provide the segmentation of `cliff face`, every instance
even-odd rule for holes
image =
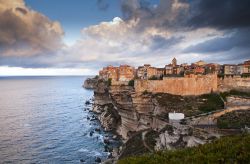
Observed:
[[[117,108],[118,113],[121,117],[121,127],[119,133],[126,139],[130,137],[132,132],[140,131],[145,129],[152,128],[163,128],[166,123],[166,121],[162,120],[155,115],[159,110],[156,105],[153,101],[152,96],[151,94],[145,94],[135,93],[132,87],[126,86],[112,86],[110,89],[110,96],[112,100],[112,101]]]
[[[99,80],[94,89],[94,104],[93,111],[100,114],[98,117],[103,127],[107,130],[114,130],[123,137],[126,141],[121,150],[120,151],[120,158],[122,158],[130,155],[130,151],[134,154],[138,154],[166,148],[171,149],[182,147],[193,146],[207,142],[208,133],[199,133],[195,136],[193,135],[196,130],[187,126],[175,126],[168,124],[168,112],[181,112],[187,115],[200,113],[199,107],[209,101],[204,97],[189,97],[175,96],[168,94],[154,94],[146,92],[136,92],[132,87],[125,85],[116,85],[108,86],[105,81]]]
[[[120,122],[121,118],[112,102],[109,92],[109,90],[108,86],[106,82],[102,80],[97,80],[99,81],[95,84],[94,91],[94,99],[93,112],[99,114],[98,118],[100,121],[105,130],[109,131],[119,129]]]
[[[132,87],[125,85],[116,85],[108,86],[105,81],[99,80],[94,90],[94,97],[95,101],[93,111],[100,114],[99,118],[104,127],[109,130],[113,129],[117,131],[125,139],[129,139],[134,132],[141,131],[147,129],[153,129],[160,130],[168,124],[168,112],[179,112],[183,113],[187,116],[199,114],[203,112],[202,110],[211,104],[209,96],[191,96],[187,97],[170,95],[171,94],[154,94],[146,92],[136,92]],[[223,102],[216,105],[212,101],[214,108],[223,108]],[[220,99],[212,95],[212,99]]]
[[[98,118],[105,130],[114,131],[121,135],[125,142],[119,149],[114,149],[111,155],[116,158],[108,162],[110,162],[133,155],[138,155],[164,149],[175,149],[187,147],[191,147],[206,143],[221,136],[219,131],[210,127],[208,130],[203,130],[199,128],[198,124],[193,125],[187,122],[190,125],[182,125],[174,123],[170,124],[168,118],[168,113],[173,112],[177,112],[184,113],[186,118],[192,118],[204,120],[202,117],[206,113],[210,116],[212,115],[212,111],[225,111],[224,106],[224,102],[221,96],[217,93],[195,96],[187,96],[173,95],[165,93],[150,93],[146,91],[140,92],[136,92],[134,88],[124,84],[119,84],[119,83],[108,86],[108,83],[99,79],[97,80],[89,80],[85,86],[88,88],[94,88],[94,104],[92,110],[98,114]],[[225,107],[234,106],[249,106],[249,99],[242,97],[229,97],[226,93],[225,95],[228,99]],[[211,125],[210,119],[208,123],[201,125]]]

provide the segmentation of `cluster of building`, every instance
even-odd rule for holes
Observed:
[[[143,66],[139,66],[137,69],[131,66],[127,65],[120,65],[119,67],[109,66],[103,68],[99,73],[100,78],[102,78],[106,80],[111,79],[115,81],[128,81],[132,79],[139,79],[152,80],[161,79],[164,77],[175,77],[188,76],[197,75],[216,74],[225,76],[244,75],[250,75],[250,60],[244,62],[244,63],[236,65],[237,64],[226,64],[222,65],[214,63],[207,63],[203,61],[200,61],[193,63],[190,65],[186,63],[179,65],[178,66],[177,61],[175,57],[171,62],[172,63],[167,65],[166,64],[164,68],[159,68],[153,67],[149,64],[144,64]]]
[[[227,64],[223,65],[222,71],[224,74],[225,75],[249,75],[250,73],[250,60],[246,61],[244,63],[236,65],[237,64]]]

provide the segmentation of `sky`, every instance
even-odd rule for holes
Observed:
[[[191,63],[200,60],[216,63],[241,63],[246,60],[250,60],[250,0],[149,0],[48,0],[0,0],[0,76],[27,75],[90,75],[97,74],[102,67],[109,65],[117,66],[121,64],[128,64],[136,67],[148,63],[154,66],[163,67],[171,62],[173,57],[177,58],[178,63]]]

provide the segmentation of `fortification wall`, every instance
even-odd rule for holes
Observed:
[[[171,78],[167,77],[162,80],[135,80],[135,91],[138,92],[142,92],[146,91],[156,93],[168,93],[176,95],[180,95],[184,96],[191,95],[199,95],[214,92],[212,91],[217,91],[217,75],[205,75],[207,76],[193,77],[177,77]]]
[[[112,80],[111,85],[114,86],[112,85],[117,86],[124,85],[128,85],[128,81],[120,81]]]
[[[231,89],[245,91],[250,91],[250,78],[233,77],[224,77],[226,78],[222,78],[218,79],[218,87],[219,91],[223,92],[226,91],[233,90]]]

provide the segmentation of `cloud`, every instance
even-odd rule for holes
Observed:
[[[159,4],[153,4],[148,0],[122,0],[122,2],[121,9],[123,14],[123,18],[130,21],[133,20],[138,21],[138,25],[137,27],[139,31],[149,27],[152,27],[163,28],[163,30],[169,29],[177,27],[177,23],[179,26],[184,20],[183,18],[187,16],[188,8],[189,10],[189,5],[188,3],[184,1],[174,0],[160,0]]]
[[[27,8],[22,0],[18,0],[10,1],[0,0],[0,65],[16,66],[20,67],[31,68],[53,67],[56,68],[85,68],[97,72],[101,67],[112,64],[113,65],[126,64],[137,66],[147,63],[151,63],[152,65],[162,67],[170,62],[173,57],[177,57],[178,62],[193,62],[201,59],[210,62],[233,62],[249,58],[250,36],[250,24],[247,18],[249,18],[248,1],[224,0],[159,0],[159,3],[154,3],[149,0],[121,0],[121,5],[122,17],[116,17],[112,20],[85,27],[81,31],[81,39],[77,40],[75,44],[67,47],[63,45],[61,38],[64,34],[59,22],[49,20],[47,17],[29,8]],[[100,10],[107,10],[110,5],[107,0],[97,0],[97,4]]]
[[[34,56],[48,54],[52,54],[50,53],[56,51],[63,46],[62,37],[64,33],[61,26],[59,22],[53,21],[41,14],[31,9],[26,6],[23,0],[14,0],[8,1],[4,0],[0,0],[0,55],[6,57],[13,57]]]
[[[202,3],[196,0],[192,1],[180,0],[160,0],[159,4],[154,4],[150,1],[146,0],[123,0],[121,4],[121,9],[123,13],[122,19],[117,17],[109,22],[102,22],[96,25],[87,27],[82,30],[82,39],[77,42],[77,44],[70,48],[70,52],[74,52],[73,63],[80,59],[81,63],[92,68],[101,67],[110,64],[128,64],[136,66],[146,63],[151,63],[157,66],[162,66],[170,62],[172,57],[177,57],[180,62],[193,62],[196,60],[204,59],[212,62],[233,61],[236,49],[241,56],[240,59],[247,59],[246,49],[250,42],[247,33],[249,33],[248,29],[220,29],[213,25],[207,26],[200,26],[198,23],[193,26],[189,24],[200,12],[194,13],[191,11],[194,7],[199,11],[203,8],[197,4]],[[215,56],[218,52],[223,55],[221,57]]]
[[[232,28],[249,27],[250,25],[250,20],[249,22],[250,14],[250,9],[249,11],[250,1],[248,0],[196,0],[192,0],[194,1],[190,1],[190,17],[188,20],[186,25],[189,26],[196,28],[207,27],[209,27],[221,29],[228,29]]]
[[[97,5],[100,10],[106,11],[109,7],[109,2],[108,4],[107,0],[97,0]]]
[[[248,29],[242,29],[234,30],[233,32],[229,32],[227,31],[228,34],[225,36],[221,37],[217,37],[203,42],[195,45],[192,45],[186,48],[183,52],[188,53],[193,53],[191,52],[200,53],[214,53],[226,51],[229,51],[235,48],[249,48],[250,46],[250,28],[246,28]]]
[[[250,1],[248,0],[240,0],[242,1],[234,0],[191,0],[193,1],[185,0],[160,0],[158,4],[152,4],[152,2],[148,0],[122,0],[121,8],[124,20],[129,20],[133,19],[140,22],[138,26],[140,30],[146,27],[156,27],[166,29],[179,30],[188,30],[196,28],[206,28],[208,27],[220,29],[228,29],[242,27],[249,27],[250,25],[249,16],[250,18],[250,9],[249,11]]]

